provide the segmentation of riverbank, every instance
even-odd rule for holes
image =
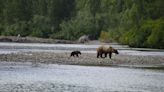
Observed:
[[[89,53],[83,52],[81,53],[83,54],[78,57],[70,57],[70,52],[57,52],[59,53],[51,52],[22,52],[18,53],[14,53],[4,54],[0,54],[0,61],[15,62],[28,62],[37,63],[54,64],[60,64],[77,65],[81,65],[98,66],[102,66],[125,65],[164,65],[164,57],[162,56],[144,55],[146,56],[140,55],[128,55],[124,54],[118,55],[113,55],[112,59],[106,58],[98,58],[96,57],[96,53]]]
[[[49,44],[57,43],[70,44],[74,44],[79,42],[67,40],[60,40],[47,38],[43,38],[31,37],[23,37],[9,36],[0,36],[0,42],[10,42],[25,43],[51,43]]]

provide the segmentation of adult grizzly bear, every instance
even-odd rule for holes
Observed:
[[[99,56],[102,58],[108,57],[107,56],[108,53],[109,55],[110,60],[112,56],[112,53],[119,54],[117,50],[112,47],[109,46],[108,48],[103,46],[101,46],[97,48],[97,58],[99,58]],[[102,56],[104,53],[105,57]]]
[[[71,56],[75,57],[74,56],[79,57],[78,55],[80,54],[81,56],[81,52],[79,51],[72,51],[70,57],[73,57]]]

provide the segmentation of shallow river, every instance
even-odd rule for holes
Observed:
[[[0,62],[0,92],[31,92],[29,91],[38,92],[103,92],[118,91],[125,92],[129,91],[142,92],[164,92],[164,69],[159,70],[155,69],[136,69],[132,68],[112,67],[79,66],[65,65],[58,65],[52,64],[48,65],[44,64],[37,64],[37,66],[33,66],[33,64],[29,63]],[[86,45],[78,44],[74,45],[70,44],[64,45],[66,44],[39,44],[17,43],[0,43],[0,54],[6,54],[22,52],[36,51],[43,52],[50,51],[60,53],[58,52],[63,52],[75,50],[81,50],[88,53],[96,53],[95,50],[99,45]],[[111,45],[116,48],[120,50],[120,54],[141,55],[160,55],[164,56],[164,52],[154,51],[149,52],[143,51],[132,50],[126,46],[116,45]]]
[[[95,45],[85,44],[52,44],[36,43],[8,43],[0,42],[0,54],[5,54],[21,52],[54,52],[58,53],[65,52],[69,52],[73,50],[79,50],[86,53],[96,53],[96,48],[102,45],[93,44]],[[164,56],[164,50],[153,49],[139,48],[130,48],[126,45],[119,45],[115,44],[111,44],[109,45],[119,50],[120,54],[133,55],[157,55]],[[106,46],[110,46],[108,45],[103,45]],[[142,51],[139,50],[144,50]]]
[[[160,70],[140,69],[120,68],[118,67],[100,67],[82,66],[64,65],[60,65],[52,64],[48,65],[40,64],[39,63],[37,67],[33,67],[32,64],[28,63],[17,63],[9,62],[11,63],[4,62],[0,63],[0,91],[5,92],[12,91],[10,90],[21,92],[23,91],[28,92],[29,90],[33,91],[44,92],[48,92],[52,91],[57,92],[100,92],[119,91],[124,92],[128,91],[151,92],[163,92],[164,90],[164,70]]]

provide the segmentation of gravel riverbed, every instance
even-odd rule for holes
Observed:
[[[141,55],[128,55],[124,54],[118,55],[113,54],[112,59],[106,58],[98,58],[96,57],[96,53],[89,53],[83,52],[81,53],[83,54],[78,57],[70,57],[70,52],[63,52],[59,53],[51,52],[19,52],[19,53],[1,54],[0,55],[0,61],[6,61],[11,62],[9,61],[20,62],[31,62],[35,63],[39,62],[39,63],[56,64],[63,64],[80,65],[94,65],[98,66],[101,65],[105,66],[116,65],[163,65],[164,63],[164,57],[159,55],[160,56],[150,55],[145,55],[147,56]]]
[[[100,44],[96,45],[92,44],[47,44],[33,43],[35,44],[29,43],[0,43],[0,92],[114,92],[132,92],[130,91],[137,92],[164,92],[164,86],[163,88],[164,82],[164,52],[160,50],[158,51],[140,51],[129,48],[125,46],[114,44],[111,46],[118,49],[119,53],[118,55],[113,54],[112,59],[106,58],[96,58],[96,49]],[[79,50],[83,53],[78,57],[70,57],[70,53],[74,50]],[[145,50],[145,48],[142,49]]]

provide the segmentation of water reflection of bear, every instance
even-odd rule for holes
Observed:
[[[76,57],[74,56],[79,57],[79,53],[81,56],[81,52],[79,51],[72,51],[70,57],[73,57],[71,56]]]
[[[109,46],[108,48],[103,46],[101,46],[97,48],[97,57],[98,59],[100,55],[101,58],[105,58],[107,57],[107,54],[109,54],[109,58],[113,57],[112,56],[112,53],[119,54],[119,52],[115,49],[114,48]],[[103,53],[105,56],[103,57]]]

